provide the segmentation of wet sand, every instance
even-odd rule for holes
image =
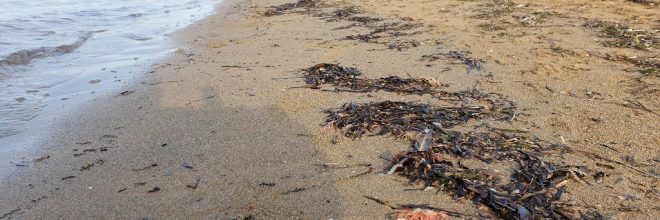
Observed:
[[[408,150],[410,142],[383,136],[352,140],[323,127],[324,110],[340,107],[343,103],[394,100],[434,103],[430,97],[381,92],[371,93],[340,93],[304,88],[300,70],[321,63],[336,63],[359,68],[368,77],[398,76],[435,78],[455,91],[475,88],[508,96],[518,107],[516,118],[508,123],[484,120],[473,121],[457,129],[470,130],[477,124],[529,131],[542,139],[619,161],[634,157],[634,162],[611,163],[589,158],[576,152],[548,156],[548,160],[566,165],[585,166],[591,171],[606,171],[609,175],[600,184],[586,176],[587,183],[569,182],[564,200],[617,219],[651,219],[659,216],[657,178],[635,171],[632,167],[658,176],[660,136],[658,77],[644,78],[642,92],[631,92],[641,85],[635,79],[639,75],[629,63],[600,58],[607,53],[641,56],[658,56],[657,47],[646,50],[604,47],[597,32],[581,25],[589,19],[626,21],[638,28],[657,29],[659,14],[656,7],[621,1],[519,1],[509,10],[498,11],[494,1],[323,1],[324,5],[309,11],[303,8],[273,16],[265,16],[268,7],[290,2],[279,0],[265,3],[239,0],[227,0],[218,9],[218,13],[187,28],[179,34],[181,50],[159,63],[138,82],[111,96],[96,100],[59,123],[49,132],[47,141],[37,145],[38,155],[27,157],[22,165],[1,182],[0,219],[136,218],[157,219],[202,218],[247,218],[359,219],[387,217],[394,210],[365,197],[375,198],[394,204],[423,204],[463,213],[465,219],[492,215],[488,208],[437,190],[424,191],[421,184],[409,184],[406,178],[395,175],[380,175],[388,166],[393,155]],[[359,15],[380,18],[388,22],[412,22],[420,24],[420,33],[379,38],[375,41],[343,40],[346,36],[371,32],[365,26],[341,28],[353,24],[336,11],[354,5],[359,8]],[[470,56],[483,60],[485,69],[467,72],[465,64],[446,58],[430,61],[421,56],[467,50]],[[489,23],[505,25],[495,31],[482,24]],[[605,162],[614,169],[598,167]],[[325,17],[313,16],[324,11]],[[540,10],[553,13],[535,14]]]

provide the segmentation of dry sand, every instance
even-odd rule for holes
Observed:
[[[593,159],[571,151],[561,157],[549,155],[547,159],[565,165],[586,166],[591,171],[605,171],[610,175],[599,184],[587,175],[587,183],[569,182],[564,199],[616,219],[654,219],[660,216],[658,181],[660,162],[660,100],[657,75],[638,80],[639,74],[629,62],[605,60],[605,54],[658,58],[657,46],[648,50],[605,47],[597,30],[582,26],[589,18],[625,22],[638,29],[658,30],[660,14],[658,7],[617,0],[598,1],[518,0],[505,10],[495,10],[506,1],[384,1],[380,0],[348,1],[323,0],[324,5],[306,13],[304,8],[276,16],[263,16],[268,7],[290,2],[282,0],[263,2],[239,0],[227,0],[218,9],[218,13],[180,32],[181,50],[159,63],[136,84],[126,88],[126,93],[94,101],[54,126],[47,141],[39,145],[38,154],[50,158],[36,161],[29,160],[0,183],[0,219],[188,219],[192,218],[215,219],[242,218],[365,219],[386,217],[394,210],[366,198],[372,197],[395,204],[425,204],[466,214],[465,218],[493,217],[489,209],[464,198],[454,198],[449,193],[420,190],[420,184],[411,184],[403,177],[378,175],[389,165],[391,156],[408,149],[409,142],[387,137],[370,137],[354,140],[337,136],[337,144],[330,144],[337,132],[322,129],[324,109],[335,108],[346,102],[401,100],[434,103],[429,97],[399,95],[391,93],[338,93],[294,87],[303,86],[300,69],[326,62],[361,68],[367,77],[383,77],[392,75],[435,78],[455,91],[476,88],[505,95],[518,104],[516,119],[510,122],[474,121],[458,129],[467,129],[480,124],[528,131],[542,139],[620,161],[632,157],[635,162],[614,163]],[[355,23],[331,15],[335,10],[355,5],[364,16],[383,18],[386,22],[409,21],[422,24],[417,34],[376,39],[377,43],[341,39],[349,35],[369,33],[366,27],[339,28]],[[470,56],[484,60],[485,70],[467,73],[465,64],[443,57],[434,61],[421,60],[422,56],[453,51],[468,51]],[[349,168],[331,169],[319,165],[332,163]],[[389,46],[407,45],[411,48],[393,49]],[[596,163],[612,165],[614,169],[603,168]],[[363,166],[351,165],[372,164],[373,172]],[[313,16],[320,12],[331,13],[324,17]],[[633,170],[631,166],[656,177]]]

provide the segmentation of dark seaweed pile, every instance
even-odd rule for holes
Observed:
[[[570,210],[561,208],[561,195],[565,190],[557,185],[570,178],[572,171],[570,167],[565,167],[546,162],[533,155],[535,150],[542,150],[535,142],[525,138],[497,133],[473,133],[463,134],[456,132],[452,135],[446,135],[435,138],[433,147],[425,151],[414,151],[398,156],[392,165],[398,173],[407,177],[413,182],[422,181],[427,186],[435,186],[442,190],[450,192],[455,197],[466,197],[492,208],[500,217],[508,219],[528,219],[524,216],[532,216],[545,218],[560,219],[568,218],[572,215]],[[452,161],[452,157],[465,158],[476,157],[488,163],[497,163],[503,161],[514,161],[518,164],[510,179],[506,182],[497,177],[490,175],[482,169],[475,169],[466,167],[457,162]]]
[[[470,119],[483,118],[494,118],[506,120],[509,116],[505,113],[492,111],[486,107],[437,107],[426,104],[418,104],[407,102],[403,102],[383,101],[363,104],[350,103],[344,104],[339,110],[327,110],[326,122],[338,129],[347,137],[354,138],[358,138],[365,134],[379,135],[392,134],[398,137],[402,137],[429,129],[437,133],[442,133],[443,129],[453,127],[454,125],[464,123]]]
[[[657,0],[627,0],[627,1],[636,3],[640,4],[647,5],[651,6],[656,5],[659,3]]]
[[[273,6],[273,7],[265,12],[266,17],[267,16],[272,16],[284,14],[287,10],[288,11],[299,8],[309,8],[316,7],[319,2],[318,0],[300,0],[294,3],[288,3],[277,6]]]
[[[351,103],[345,104],[340,109],[327,111],[326,124],[339,130],[344,136],[355,139],[367,135],[383,135],[390,134],[400,138],[413,140],[412,149],[395,157],[388,173],[397,173],[407,177],[412,182],[422,182],[427,186],[433,186],[450,193],[456,197],[465,197],[492,208],[500,217],[510,219],[529,219],[533,216],[542,218],[565,219],[584,218],[591,219],[600,217],[578,214],[569,206],[560,201],[567,180],[576,176],[585,177],[584,172],[575,167],[561,166],[541,160],[542,153],[564,148],[560,145],[552,145],[518,134],[512,134],[492,129],[486,132],[476,133],[464,133],[450,130],[453,126],[464,123],[471,119],[491,118],[497,120],[502,120],[502,116],[492,112],[484,112],[481,108],[459,107],[438,107],[430,105],[401,102],[384,101],[364,104]],[[470,168],[461,164],[459,159],[477,159],[486,164],[496,164],[507,165],[515,162],[514,172],[508,180],[504,180],[481,169]]]
[[[323,63],[303,70],[305,81],[312,88],[320,88],[321,85],[328,84],[335,86],[337,91],[356,92],[372,92],[381,90],[391,92],[410,94],[429,94],[433,92],[433,89],[440,86],[438,83],[430,79],[404,78],[393,76],[375,79],[371,79],[357,78],[362,73],[355,68],[341,66],[337,64],[327,64]]]
[[[354,79],[362,73],[355,68],[345,67],[336,64],[332,64],[322,63],[309,68],[303,70],[305,74],[304,78],[306,83],[312,87],[310,88],[320,88],[320,85],[327,84],[337,84],[350,81]]]
[[[515,104],[502,95],[494,93],[484,93],[476,89],[468,91],[450,92],[439,90],[441,84],[434,79],[416,78],[403,78],[396,76],[392,76],[374,79],[362,78],[358,78],[362,74],[358,69],[350,67],[344,67],[337,64],[330,64],[322,63],[303,70],[305,82],[309,85],[310,88],[318,89],[323,85],[327,84],[335,87],[334,91],[339,92],[356,92],[361,93],[381,91],[392,92],[403,94],[410,94],[421,95],[428,94],[436,98],[446,101],[453,101],[465,104],[476,102],[481,105],[484,111],[495,111],[504,115],[508,115],[509,120],[513,116],[513,112],[516,108]]]

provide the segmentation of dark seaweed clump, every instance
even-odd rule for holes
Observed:
[[[304,78],[307,84],[312,88],[319,88],[323,84],[330,84],[336,87],[336,91],[353,92],[372,92],[381,90],[391,92],[410,94],[428,94],[432,92],[434,88],[439,87],[439,83],[432,79],[405,78],[401,78],[397,76],[391,76],[382,78],[374,79],[356,78],[362,74],[355,68],[341,66],[337,64],[327,64],[323,63],[303,70],[305,74]]]
[[[362,74],[360,71],[355,68],[348,67],[344,67],[337,64],[333,64],[321,63],[309,68],[303,70],[305,74],[304,78],[306,83],[312,87],[310,88],[320,88],[320,85],[325,84],[336,84],[353,80],[356,77]]]
[[[380,135],[391,134],[399,138],[408,137],[414,135],[426,129],[429,129],[436,133],[442,133],[444,129],[452,127],[455,125],[465,123],[470,119],[485,118],[493,118],[505,120],[510,116],[506,112],[498,111],[483,106],[443,107],[436,107],[431,105],[406,102],[383,101],[362,104],[350,103],[344,104],[340,109],[334,110],[327,110],[326,123],[340,130],[344,136],[355,139],[367,134],[374,135]]]
[[[476,102],[484,106],[483,108],[506,114],[511,118],[516,107],[515,104],[502,95],[493,93],[485,93],[476,89],[465,91],[451,92],[440,90],[441,83],[434,79],[430,78],[403,78],[396,76],[391,76],[374,79],[364,78],[358,77],[362,74],[358,69],[350,67],[344,67],[337,64],[330,64],[322,63],[303,70],[305,82],[309,85],[309,88],[320,89],[322,85],[328,84],[335,87],[334,91],[339,92],[354,92],[361,93],[381,91],[392,92],[403,94],[410,94],[421,95],[428,94],[438,99],[466,104]]]
[[[288,3],[277,6],[274,6],[270,9],[265,12],[266,17],[267,16],[272,16],[284,14],[287,11],[299,8],[309,8],[316,7],[319,2],[318,0],[300,0],[294,3]]]
[[[427,186],[434,186],[459,198],[466,197],[489,207],[497,213],[499,217],[507,219],[533,219],[531,217],[557,219],[592,219],[598,216],[580,216],[568,206],[560,201],[564,190],[563,186],[567,180],[581,172],[576,167],[561,166],[541,160],[532,150],[542,150],[535,142],[518,137],[495,133],[464,134],[436,138],[433,147],[425,151],[414,151],[398,156],[392,165],[396,172],[407,177],[413,182],[421,181]],[[508,182],[481,169],[469,168],[457,162],[452,161],[452,157],[469,158],[470,154],[463,153],[469,150],[477,152],[475,156],[490,163],[496,163],[502,161],[515,161],[516,167]]]
[[[558,219],[595,218],[599,216],[582,216],[574,211],[571,206],[561,202],[561,196],[564,191],[563,187],[569,178],[585,178],[585,172],[576,167],[562,166],[541,160],[542,152],[563,148],[558,145],[549,145],[538,140],[517,134],[510,134],[493,129],[480,133],[464,133],[450,130],[454,125],[463,124],[470,119],[484,118],[488,117],[500,119],[497,113],[485,111],[481,108],[459,107],[443,107],[405,102],[384,101],[363,104],[349,103],[336,110],[327,110],[326,122],[329,126],[339,129],[344,136],[355,139],[367,135],[380,135],[391,134],[399,138],[405,138],[413,141],[412,149],[395,157],[388,174],[397,173],[407,177],[412,182],[422,182],[427,186],[434,186],[457,197],[466,197],[492,208],[501,218],[512,219],[529,219],[536,217]],[[470,168],[460,163],[460,159],[470,159],[475,158],[486,164],[517,164],[508,181],[483,169]]]
[[[659,4],[657,0],[628,0],[626,1],[631,2],[639,4],[647,5],[651,6]]]

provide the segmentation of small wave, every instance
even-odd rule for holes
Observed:
[[[18,51],[7,55],[4,59],[0,60],[0,66],[5,66],[24,65],[28,64],[34,60],[40,58],[51,56],[55,56],[73,52],[78,48],[82,46],[88,39],[92,37],[95,33],[104,32],[104,30],[99,31],[94,31],[88,32],[79,38],[78,40],[71,44],[67,44],[61,45],[54,47],[42,47],[33,49],[23,50]]]

